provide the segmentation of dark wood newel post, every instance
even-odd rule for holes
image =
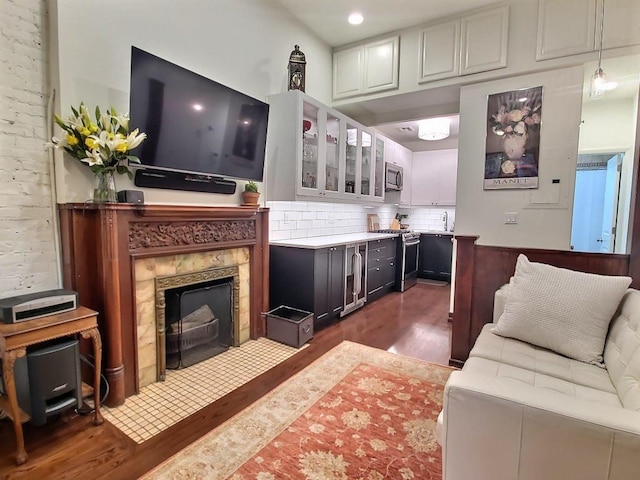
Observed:
[[[475,264],[475,243],[479,236],[465,236],[455,235],[456,245],[456,265],[455,276],[454,309],[452,327],[452,347],[450,365],[460,367],[467,360],[471,331],[471,321],[472,303],[473,283]]]

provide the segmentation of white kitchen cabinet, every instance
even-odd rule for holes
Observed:
[[[459,75],[460,55],[460,27],[461,23],[458,18],[457,20],[452,21],[430,26],[420,31],[419,83],[446,78],[454,77]]]
[[[339,99],[357,95],[372,93],[397,88],[399,75],[399,36],[394,36],[334,52],[333,57],[333,99]]]
[[[412,151],[400,144],[395,144],[394,149],[395,153],[394,157],[399,165],[403,167],[403,188],[400,192],[400,198],[399,205],[404,206],[411,206],[412,176]]]
[[[460,74],[465,75],[503,68],[507,66],[508,29],[509,23],[509,7],[505,6],[475,14],[462,17],[461,22],[461,57]]]
[[[411,181],[412,185],[411,194],[411,206],[455,206],[457,173],[457,149],[421,152],[413,153]]]
[[[595,47],[596,29],[596,0],[539,0],[536,60],[544,60],[593,51]]]
[[[360,46],[351,49],[334,52],[333,57],[333,94],[334,98],[341,98],[359,95],[362,91],[362,83],[363,69],[359,67],[363,64],[363,50]]]
[[[412,152],[407,148],[390,139],[378,135],[376,138],[384,141],[384,159],[385,163],[391,163],[402,167],[404,184],[401,191],[391,190],[385,192],[384,203],[403,206],[410,206],[411,198],[411,160]]]
[[[640,0],[606,0],[605,5],[603,48],[608,49],[640,44]],[[596,50],[599,45],[599,32],[597,29],[596,34]],[[600,5],[597,12],[601,11]],[[600,22],[600,16],[597,21]]]
[[[384,193],[381,187],[380,168],[376,168],[376,153],[372,131],[339,112],[326,106],[300,91],[296,90],[268,97],[269,113],[266,171],[266,200],[308,200],[347,201],[367,203],[382,202]]]
[[[540,0],[539,4],[536,61],[596,51],[599,47],[602,0]],[[603,35],[603,49],[616,48],[640,44],[640,0],[606,0]]]

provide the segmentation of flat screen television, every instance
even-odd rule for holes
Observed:
[[[268,104],[137,48],[132,46],[130,97],[130,121],[132,126],[146,133],[148,137],[134,153],[139,157],[143,167],[248,180],[262,181],[264,168],[268,113]]]

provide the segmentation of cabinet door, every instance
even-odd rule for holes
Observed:
[[[536,61],[578,54],[593,51],[595,47],[596,19],[596,0],[539,0]]]
[[[372,178],[373,177],[372,144],[373,135],[369,132],[364,130],[359,130],[360,138],[361,151],[360,162],[360,167],[359,169],[360,173],[359,192],[362,197],[371,197],[373,193]]]
[[[384,178],[385,170],[384,166],[385,160],[385,143],[383,139],[376,136],[375,139],[375,150],[374,173],[374,189],[373,193],[376,200],[382,201],[384,198]]]
[[[334,52],[333,57],[333,95],[334,99],[343,98],[361,94],[363,86],[363,65],[364,59],[362,47],[358,46],[350,49]]]
[[[459,75],[460,51],[460,19],[428,27],[420,31],[419,83],[440,79],[453,77]]]
[[[412,170],[412,176],[411,205],[437,205],[446,206],[455,205],[457,174],[457,149],[420,152],[413,155]]]
[[[436,235],[426,235],[424,234],[420,236],[419,266],[418,267],[419,275],[424,278],[434,278],[438,276],[439,266],[439,260],[437,254],[438,247],[437,246],[438,241]]]
[[[412,180],[412,152],[407,148],[399,144],[395,144],[395,158],[397,159],[398,163],[403,169],[403,187],[400,193],[400,200],[399,205],[408,206],[411,204]]]
[[[314,269],[314,310],[316,323],[318,327],[325,326],[330,319],[330,312],[329,303],[331,287],[330,275],[331,257],[329,248],[315,250]]]
[[[434,255],[437,261],[436,268],[436,273],[440,280],[450,280],[452,267],[452,254],[453,248],[452,237],[447,235],[436,235],[434,244],[435,250]]]
[[[464,75],[492,70],[507,67],[507,62],[509,6],[499,8],[461,18],[461,61],[460,74]]]
[[[636,0],[606,0],[605,6],[603,48],[607,49],[640,44],[640,1]],[[597,7],[600,13],[601,7]]]
[[[360,149],[360,137],[358,128],[354,123],[347,122],[345,131],[346,133],[343,138],[343,142],[345,153],[345,172],[343,189],[346,198],[356,198],[356,183],[361,156]]]
[[[337,116],[327,113],[326,118],[325,139],[325,167],[324,190],[328,196],[336,196],[339,194],[342,175],[341,168],[342,162],[340,148],[343,144],[341,140],[342,132],[341,124],[342,120]]]
[[[437,205],[456,205],[457,167],[457,151],[453,150],[439,158],[438,167],[438,177],[439,179]]]
[[[364,53],[364,73],[363,71],[364,82],[363,93],[371,93],[398,87],[399,61],[398,63],[399,40],[399,35],[389,38],[364,45],[363,49]]]
[[[322,133],[320,122],[320,107],[307,101],[302,101],[302,115],[303,133],[302,152],[299,173],[297,192],[298,194],[312,196],[319,194],[318,182],[320,170],[320,160],[319,137]]]
[[[339,313],[343,309],[344,295],[344,263],[345,249],[344,245],[339,247],[331,247],[329,252],[330,256],[329,261],[329,288],[328,307],[329,315],[333,318],[337,317]]]

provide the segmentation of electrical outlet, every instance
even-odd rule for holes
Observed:
[[[518,216],[517,212],[505,212],[505,224],[517,224],[518,222]]]

